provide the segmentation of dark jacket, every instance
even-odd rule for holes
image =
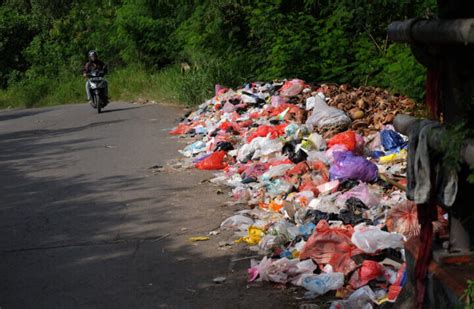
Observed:
[[[99,60],[93,61],[88,61],[85,65],[83,69],[83,73],[87,75],[88,75],[93,71],[99,70],[100,71],[104,71],[104,74],[108,73],[107,72],[107,67],[104,62],[100,61],[101,60]]]

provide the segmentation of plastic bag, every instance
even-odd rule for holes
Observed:
[[[351,152],[334,152],[333,155],[334,159],[334,163],[329,170],[331,179],[347,180],[345,179],[360,180],[366,182],[373,182],[377,180],[377,176],[378,170],[377,166],[373,163],[360,156],[356,156]]]
[[[333,107],[328,106],[324,100],[319,96],[307,98],[306,105],[311,104],[314,108],[311,116],[307,119],[306,124],[313,131],[315,127],[322,128],[328,128],[337,127],[341,129],[347,129],[351,123],[351,120],[343,111]]]
[[[236,106],[228,102],[226,102],[223,107],[223,111],[226,113],[231,113],[235,111],[236,110]]]
[[[330,159],[326,154],[325,152],[319,151],[309,151],[308,154],[307,161],[320,161],[326,164],[328,164]]]
[[[250,142],[257,137],[266,137],[268,136],[273,139],[283,135],[285,134],[285,129],[287,125],[288,124],[284,124],[276,126],[271,126],[263,125],[257,128],[257,130],[251,133],[251,134],[247,139],[248,142]]]
[[[250,159],[257,159],[263,156],[269,155],[276,152],[280,152],[282,148],[282,144],[279,140],[275,139],[270,139],[266,137],[258,137],[253,139],[251,143],[242,145],[238,151],[237,159],[241,162],[246,162]]]
[[[340,192],[335,192],[335,193],[328,195],[319,197],[314,199],[309,203],[308,207],[311,209],[317,210],[328,213],[332,213],[336,214],[340,212],[340,208],[335,203],[336,199],[340,194]]]
[[[317,268],[317,267],[312,260],[308,259],[308,260],[301,261],[299,262],[291,269],[290,270],[292,278],[291,283],[294,285],[301,286],[303,283],[304,278],[308,276],[309,275],[313,275],[313,273]]]
[[[346,146],[341,144],[336,144],[331,148],[326,150],[325,153],[325,154],[328,159],[329,164],[333,164],[334,162],[334,153],[339,152],[347,152],[348,150]]]
[[[322,295],[332,290],[336,290],[341,288],[344,284],[344,274],[339,272],[334,272],[330,273],[323,273],[315,275],[311,275],[306,277],[302,280],[302,286],[311,292],[318,295]]]
[[[348,283],[355,289],[357,289],[365,285],[371,281],[381,276],[383,276],[384,272],[384,267],[375,261],[369,260],[363,260],[361,267],[356,270],[352,275]]]
[[[270,167],[270,169],[263,174],[262,177],[263,180],[268,180],[277,177],[283,176],[288,170],[292,169],[295,165],[291,164],[280,164],[282,165],[278,165]]]
[[[338,205],[344,205],[349,198],[353,197],[358,199],[364,203],[367,207],[371,208],[380,205],[380,196],[371,190],[368,185],[364,183],[360,183],[360,184],[339,196],[337,200]]]
[[[233,229],[237,229],[243,231],[247,230],[253,223],[254,225],[254,220],[246,216],[240,215],[235,215],[228,218],[222,222],[220,227],[224,229],[227,228]]]
[[[285,97],[289,97],[298,95],[304,89],[305,85],[304,80],[294,79],[292,80],[284,82],[286,83],[281,87],[280,91],[280,95]]]
[[[321,135],[316,133],[313,133],[309,135],[310,136],[306,139],[312,143],[316,150],[325,150],[327,146],[327,145],[324,139]]]
[[[248,229],[248,235],[240,238],[240,239],[234,241],[237,243],[245,242],[249,245],[257,245],[265,234],[264,230],[258,227],[252,226],[251,225]]]
[[[381,142],[381,143],[386,151],[392,151],[397,150],[397,152],[401,149],[407,145],[407,144],[401,135],[396,132],[392,130],[383,130],[380,132]]]
[[[353,130],[349,130],[335,135],[330,139],[328,140],[327,144],[329,148],[333,147],[335,145],[342,145],[346,146],[347,150],[352,151],[356,150],[357,143],[356,134]]]
[[[306,104],[305,108],[308,112],[309,111],[313,109],[314,109],[316,100],[306,100]],[[322,92],[318,92],[317,95],[319,97],[324,101],[322,102],[326,102],[326,97]]]
[[[248,278],[250,282],[257,280],[262,281],[269,281],[279,283],[287,283],[288,279],[288,272],[292,266],[296,265],[299,262],[296,260],[289,260],[286,258],[282,258],[274,261],[266,257],[264,257],[260,263],[255,262],[257,261],[252,260],[250,269],[248,269]]]
[[[204,151],[205,151],[206,147],[206,143],[205,143],[202,141],[196,141],[196,142],[187,146],[182,150],[178,151],[182,154],[187,157],[192,157],[192,156]]]
[[[245,176],[246,178],[251,177],[255,177],[255,178],[259,177],[263,174],[269,169],[269,165],[264,163],[260,163],[259,162],[255,163],[250,165],[251,166],[246,167],[244,171],[242,172],[242,176]]]
[[[330,309],[372,309],[373,305],[376,301],[376,295],[369,286],[365,286],[358,289],[353,292],[347,299],[343,300],[338,300],[331,303]]]
[[[225,155],[226,157],[226,152],[224,151],[216,151],[209,156],[195,164],[196,168],[203,170],[215,170],[224,169],[227,165],[224,161]]]
[[[363,136],[359,134],[356,134],[356,149],[355,147],[354,153],[362,155],[363,153],[364,155],[365,147],[365,141]]]
[[[362,253],[352,242],[351,237],[353,230],[352,226],[336,227],[330,227],[326,220],[320,220],[317,225],[313,233],[306,243],[300,255],[301,260],[312,258],[317,264],[322,265],[330,264],[336,272],[340,272],[347,274],[358,266],[356,264],[351,258],[352,256]]]
[[[267,191],[268,195],[272,198],[282,194],[286,194],[290,192],[293,188],[292,184],[282,179],[276,179],[274,180],[265,182],[265,184]]]
[[[304,179],[298,188],[299,192],[308,191],[312,192],[314,196],[318,196],[320,192],[319,191],[317,187],[317,186],[312,179]]]
[[[408,238],[410,238],[419,235],[420,230],[420,226],[418,220],[416,204],[411,201],[405,201],[404,203],[394,206],[388,211],[386,222],[387,228],[390,232],[396,232],[401,234]]]
[[[285,103],[286,103],[286,99],[280,96],[272,96],[271,99],[271,105],[276,108]]]
[[[243,186],[238,186],[232,190],[232,196],[236,202],[241,203],[246,203],[250,200],[252,195],[252,191],[248,188]]]
[[[327,182],[321,185],[317,186],[317,188],[319,192],[324,194],[329,192],[333,192],[337,189],[339,185],[339,181],[338,180],[334,180],[334,181]]]
[[[169,134],[174,135],[181,135],[185,134],[190,130],[192,129],[189,125],[182,123],[175,128],[169,132]]]
[[[382,164],[386,164],[391,163],[395,161],[406,161],[407,157],[407,151],[404,149],[403,148],[400,152],[387,155],[380,156],[379,159],[379,163]]]
[[[351,239],[354,245],[361,250],[366,253],[374,253],[380,250],[389,248],[398,249],[403,248],[403,237],[401,234],[393,233],[386,232],[375,226],[367,226],[364,224],[360,224],[355,227]]]
[[[282,149],[282,154],[288,155],[288,157],[292,162],[296,164],[304,161],[307,159],[308,155],[305,151],[303,151],[300,144],[301,140],[294,140],[286,143],[284,145]]]
[[[219,96],[223,94],[229,90],[228,88],[221,86],[223,85],[215,84],[215,96]]]

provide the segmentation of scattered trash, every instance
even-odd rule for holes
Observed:
[[[213,279],[213,282],[217,284],[224,283],[226,281],[226,277],[220,276],[221,277],[217,277]]]
[[[248,270],[248,281],[264,281],[301,286],[308,290],[307,297],[315,297],[336,290],[339,300],[332,302],[332,308],[370,308],[385,301],[394,301],[403,287],[405,270],[403,247],[405,238],[417,234],[416,212],[406,198],[407,138],[396,132],[390,124],[398,112],[408,113],[415,103],[409,99],[374,87],[352,88],[346,85],[309,85],[300,79],[266,83],[249,83],[236,90],[216,86],[216,94],[188,115],[170,134],[190,137],[189,145],[182,150],[184,158],[179,162],[180,170],[193,165],[200,169],[219,171],[209,182],[232,190],[233,205],[249,206],[223,221],[220,229],[234,231],[235,237],[230,241],[218,243],[222,250],[236,243],[245,243],[253,256],[235,259],[230,262],[250,259],[251,266]],[[210,239],[202,236],[189,239],[197,241]],[[434,225],[445,226],[446,222],[440,219]]]
[[[194,237],[190,237],[189,240],[193,242],[202,241],[206,241],[210,239],[209,237],[205,236],[196,236]]]

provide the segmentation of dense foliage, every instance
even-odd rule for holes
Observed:
[[[311,81],[327,81],[339,83],[368,84],[384,87],[421,99],[423,95],[424,70],[415,61],[408,47],[389,43],[386,38],[386,27],[391,21],[430,14],[436,0],[382,0],[378,1],[356,0],[180,0],[173,1],[153,0],[108,0],[104,1],[82,0],[73,1],[59,0],[4,0],[0,7],[0,87],[7,91],[28,89],[22,103],[28,105],[38,104],[45,97],[62,98],[61,102],[80,99],[83,95],[81,81],[78,77],[88,49],[97,49],[102,58],[110,64],[112,73],[132,67],[131,73],[140,70],[150,74],[150,84],[155,87],[153,75],[164,70],[178,71],[177,66],[182,62],[189,62],[194,70],[183,76],[176,75],[174,81],[178,100],[194,104],[211,92],[214,82],[232,85],[255,79],[263,80],[298,77]]]

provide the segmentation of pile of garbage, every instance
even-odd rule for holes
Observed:
[[[310,85],[300,79],[266,83],[260,82],[246,84],[237,90],[216,86],[215,96],[201,105],[169,133],[175,135],[186,135],[194,141],[181,151],[190,165],[203,170],[221,170],[210,182],[231,188],[234,202],[249,206],[222,222],[221,229],[234,229],[237,243],[247,243],[250,249],[262,253],[263,260],[253,260],[248,271],[249,281],[264,281],[301,286],[307,290],[305,297],[312,298],[333,291],[335,299],[331,304],[331,308],[370,308],[374,305],[395,301],[406,280],[404,249],[404,242],[419,233],[416,206],[405,195],[406,177],[407,137],[400,135],[390,124],[397,112],[409,113],[414,103],[406,97],[392,95],[381,89],[366,87],[353,89],[345,85]]]

